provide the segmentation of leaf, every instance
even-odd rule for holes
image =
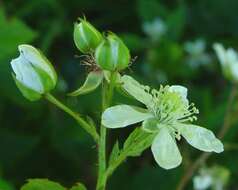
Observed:
[[[87,77],[85,82],[84,83],[80,88],[76,90],[71,93],[67,94],[70,96],[77,96],[89,93],[93,91],[101,84],[103,77],[103,73],[100,71],[93,71],[89,73]]]
[[[50,181],[47,179],[31,179],[27,181],[29,182],[25,184],[21,189],[22,190],[66,190],[65,188],[58,183]]]
[[[0,53],[1,51],[0,57],[0,61],[4,58],[10,56],[15,52],[17,51],[17,46],[20,44],[26,43],[31,41],[36,37],[36,33],[32,30],[20,20],[16,18],[6,19],[6,16],[3,10],[3,9],[0,8],[0,29],[1,27],[0,34]]]
[[[190,124],[180,124],[179,127],[182,135],[186,140],[189,144],[198,149],[203,151],[210,152],[215,151],[213,152],[219,153],[224,151],[223,145],[220,140],[216,138],[212,131],[202,127]]]
[[[160,1],[156,0],[138,0],[137,6],[138,16],[144,21],[149,21],[159,16],[163,16],[167,15],[167,9]]]
[[[1,95],[21,105],[25,106],[28,104],[25,100],[21,95],[19,91],[16,87],[11,77],[11,70],[9,64],[10,64],[11,56],[15,54],[17,52],[17,48],[19,44],[23,44],[31,42],[36,38],[37,34],[37,33],[30,28],[20,20],[17,18],[7,17],[4,12],[2,8],[0,8],[0,42],[0,68],[1,66],[0,73],[0,81],[5,81],[0,83],[0,87]]]
[[[117,106],[111,107],[105,110],[103,114],[102,115],[102,123],[105,127],[110,128],[120,128],[137,123],[149,118],[153,117],[151,113],[147,113],[149,112],[145,109],[140,108],[138,107],[126,105],[119,105]]]
[[[0,179],[0,190],[14,190],[13,186],[8,182],[2,179]]]
[[[152,145],[151,149],[154,157],[159,166],[160,166],[165,169],[171,169],[176,167],[181,164],[182,160],[182,158],[176,143],[175,141],[170,134],[167,128],[166,127],[162,127],[164,128],[161,128],[159,133],[158,133],[153,142]]]
[[[186,14],[187,14],[186,10],[186,6],[183,4],[181,4],[181,5],[168,15],[167,19],[166,19],[168,27],[168,31],[170,31],[171,32],[167,35],[174,40],[178,40],[182,35],[184,31],[186,23]]]
[[[140,128],[136,128],[129,136],[126,140],[123,147],[123,152],[126,152],[127,156],[133,156],[131,157],[140,156],[142,152],[150,146],[151,146],[152,143],[155,135],[146,132]]]
[[[82,183],[78,183],[69,190],[87,190],[87,189]]]
[[[120,154],[120,152],[118,140],[114,145],[111,153],[109,159],[109,165],[111,165],[117,158]]]

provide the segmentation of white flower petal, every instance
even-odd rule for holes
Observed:
[[[219,60],[222,65],[225,65],[227,60],[226,55],[226,51],[224,47],[221,45],[223,44],[217,43],[216,42],[213,46],[214,49],[217,55]]]
[[[153,117],[153,115],[146,110],[138,107],[126,105],[120,105],[112,107],[111,107],[105,110],[102,116],[102,123],[105,127],[110,128],[122,128],[132,124],[140,122],[149,118]]]
[[[34,47],[29,45],[23,44],[24,45],[19,45],[18,48],[22,57],[23,57],[36,67],[37,67],[43,70],[44,71],[51,77],[52,81],[55,81],[55,83],[57,79],[56,79],[57,77],[53,67],[52,66],[49,62],[48,59],[35,48]]]
[[[220,140],[216,138],[212,131],[202,127],[190,124],[179,124],[178,128],[179,128],[182,135],[186,140],[189,144],[198,149],[203,151],[210,152],[214,152],[219,153],[223,151],[224,151],[223,145]]]
[[[232,48],[228,48],[227,50],[220,44],[217,43],[213,45],[215,50],[222,67],[223,72],[225,76],[226,77],[231,80],[233,80],[238,81],[238,55],[236,51]]]
[[[151,105],[152,101],[152,95],[145,91],[145,86],[144,86],[140,84],[135,80],[131,77],[127,75],[124,75],[121,79],[121,80],[123,83],[123,88],[132,96],[139,101],[148,106]]]
[[[209,175],[198,175],[200,176],[195,176],[193,180],[193,183],[195,190],[205,190],[209,188],[212,184],[212,177]]]
[[[162,127],[164,128],[161,128],[158,134],[155,138],[152,145],[151,149],[154,157],[159,166],[160,166],[165,169],[171,169],[176,167],[180,165],[182,161],[182,158],[178,148],[175,140],[170,134],[167,128],[166,127]]]
[[[42,93],[43,93],[43,86],[41,81],[38,75],[32,66],[24,57],[20,56],[17,58],[12,60],[11,62],[11,66],[15,74],[17,80],[25,86],[37,92]]]

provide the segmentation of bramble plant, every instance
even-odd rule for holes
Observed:
[[[79,114],[75,112],[58,100],[50,93],[55,87],[57,80],[57,75],[52,65],[46,57],[37,49],[29,45],[19,45],[20,56],[12,60],[11,64],[13,71],[13,77],[23,96],[31,101],[35,101],[44,98],[54,104],[60,109],[64,111],[75,119],[82,128],[88,132],[98,146],[98,174],[96,190],[105,190],[108,179],[123,161],[129,157],[140,156],[143,151],[150,147],[155,160],[162,169],[171,169],[180,165],[182,161],[182,157],[175,141],[180,141],[182,136],[192,146],[202,151],[219,153],[223,151],[223,145],[220,140],[216,138],[212,131],[190,123],[198,119],[195,115],[200,113],[193,103],[189,103],[187,96],[187,88],[179,85],[165,86],[160,86],[158,90],[152,88],[141,84],[130,76],[120,74],[130,65],[131,59],[129,49],[117,35],[111,32],[106,34],[102,34],[84,18],[74,25],[74,41],[76,46],[81,53],[85,54],[85,58],[84,62],[92,68],[87,77],[83,85],[78,89],[68,94],[70,96],[77,96],[92,92],[101,85],[102,91],[102,113],[100,129]],[[141,123],[141,127],[136,127],[125,141],[121,148],[118,142],[115,143],[108,159],[106,153],[107,141],[107,128],[122,128],[137,123]],[[59,184],[45,179],[32,179],[20,189],[25,190],[65,190],[65,188]],[[145,107],[138,107],[130,105],[120,105],[112,106],[112,100],[115,87],[120,88],[126,95],[130,96],[145,105]],[[86,190],[86,187],[80,183],[71,188],[71,190]]]

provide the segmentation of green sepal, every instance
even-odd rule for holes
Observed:
[[[151,133],[155,133],[159,131],[159,127],[158,123],[159,123],[157,119],[155,118],[151,118],[144,120],[142,124],[142,129],[146,131],[147,132]]]
[[[22,186],[20,190],[66,190],[66,188],[65,188],[58,183],[51,181],[47,179],[30,179],[23,187]]]
[[[129,136],[126,140],[123,146],[123,152],[126,152],[127,156],[135,157],[136,156],[140,156],[144,150],[150,147],[152,143],[155,136],[155,134],[148,133],[143,130],[140,128],[136,128]]]
[[[89,73],[83,85],[78,89],[68,94],[70,96],[77,96],[85,94],[87,94],[93,91],[101,84],[103,77],[103,72],[99,71],[93,71]]]
[[[109,84],[110,80],[112,72],[110,71],[105,70],[103,71],[104,77]],[[115,83],[118,84],[122,83],[121,82],[121,76],[119,72],[117,72],[116,75]]]
[[[40,99],[42,95],[39,93],[35,91],[30,88],[27,87],[17,80],[14,74],[12,73],[13,78],[18,88],[21,92],[23,96],[27,99],[31,101],[36,101]]]
[[[109,158],[109,165],[112,165],[117,159],[117,158],[120,154],[120,150],[118,141],[117,140],[113,147]]]
[[[40,68],[33,65],[32,66],[36,72],[37,72],[39,77],[40,77],[41,82],[44,89],[44,93],[46,93],[55,88],[56,82],[57,81],[53,81],[53,80],[49,74]]]
[[[74,37],[74,42],[77,48],[83,53],[88,53],[94,51],[103,39],[103,37],[101,33],[91,24],[84,19],[79,18],[80,23],[75,23],[74,28],[73,39]]]
[[[128,48],[127,47],[119,37],[112,33],[109,33],[107,37],[103,40],[97,48],[95,52],[95,56],[96,62],[103,70],[115,71],[119,71],[124,69],[128,67],[130,62],[130,53]]]

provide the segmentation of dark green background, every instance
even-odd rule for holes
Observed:
[[[212,43],[218,41],[236,48],[238,44],[238,19],[237,15],[238,5],[237,0],[147,0],[25,0],[0,0],[0,179],[7,181],[17,189],[29,178],[48,178],[59,182],[69,187],[78,181],[85,182],[89,189],[93,189],[95,184],[97,161],[97,150],[89,136],[69,117],[44,100],[32,103],[24,99],[16,87],[11,76],[10,60],[18,55],[17,50],[17,45],[23,43],[29,43],[41,49],[53,63],[59,76],[59,80],[57,88],[53,93],[74,109],[98,120],[100,116],[100,90],[88,95],[77,98],[69,98],[64,94],[80,86],[87,75],[84,66],[80,65],[80,60],[76,55],[80,55],[73,42],[72,36],[73,24],[78,17],[85,15],[89,21],[101,31],[113,31],[123,38],[125,42],[130,48],[132,56],[138,58],[125,73],[131,74],[141,82],[157,87],[161,84],[181,84],[189,88],[189,98],[195,103],[201,112],[197,123],[212,130],[216,133],[222,125],[225,107],[231,84],[223,78],[222,73],[212,48]],[[128,159],[120,168],[110,180],[108,190],[137,190],[174,189],[184,171],[184,168],[201,153],[182,141],[179,146],[184,158],[183,165],[175,169],[167,171],[157,166],[149,150],[144,153],[141,157]],[[184,50],[184,42],[201,38],[207,41],[207,52],[212,57],[208,65],[203,65],[193,68],[187,64],[186,59],[188,55]],[[231,171],[228,189],[236,189],[238,185],[238,156],[236,148],[218,155],[214,154],[207,162],[208,167],[218,163]],[[158,17],[162,18],[167,26],[167,33],[158,41],[153,41],[142,30],[143,23],[151,21]],[[130,129],[110,131],[111,135],[107,146],[111,147],[114,139],[119,138],[123,141],[133,127]],[[224,142],[237,144],[237,136],[238,124],[235,120],[232,128],[226,136]],[[114,104],[125,102],[131,104],[136,102],[126,99],[117,92]],[[192,189],[192,182],[187,189]]]

